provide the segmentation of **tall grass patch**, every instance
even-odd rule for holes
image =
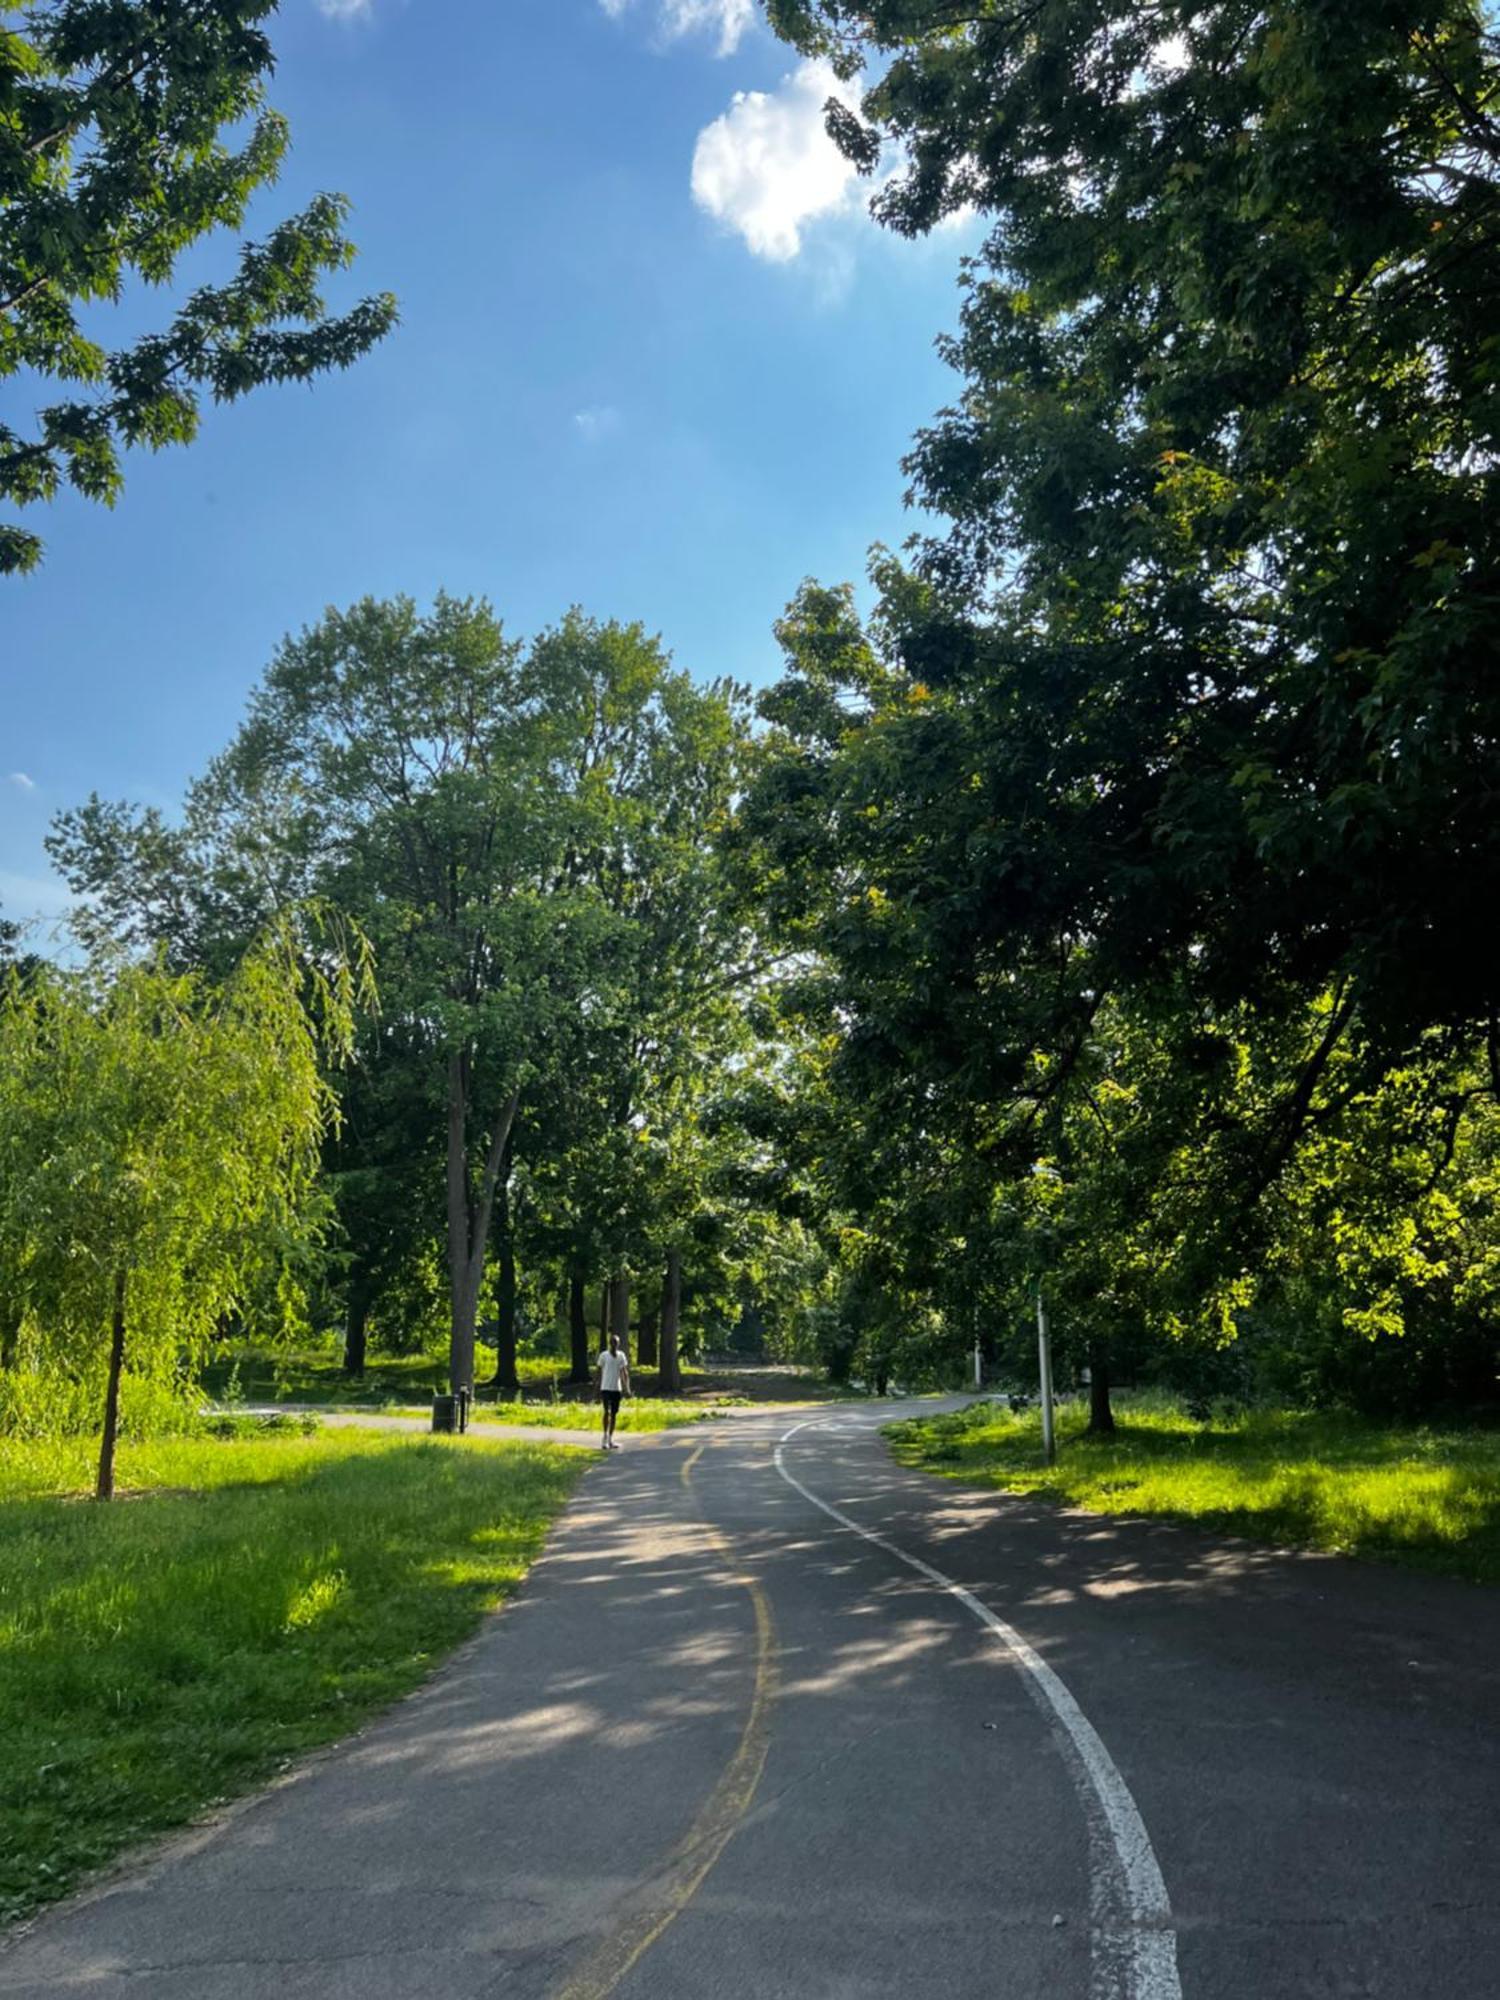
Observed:
[[[1123,1402],[1114,1439],[1089,1438],[1084,1409],[1059,1411],[1057,1463],[1049,1468],[1043,1461],[1039,1412],[1015,1414],[990,1403],[892,1426],[886,1433],[898,1462],[963,1481],[1048,1497],[1099,1512],[1166,1516],[1290,1546],[1310,1547],[1387,1560],[1475,1581],[1500,1582],[1500,1435],[1492,1431],[1385,1426],[1350,1415],[1282,1410],[1250,1411],[1201,1424],[1165,1398]]]
[[[0,1919],[9,1920],[56,1896],[140,1837],[184,1823],[206,1806],[244,1790],[414,1686],[520,1580],[586,1460],[548,1445],[387,1437],[358,1432],[221,1441],[170,1439],[122,1448],[119,1500],[105,1507],[85,1500],[92,1460],[87,1440],[6,1441],[0,1478]]]

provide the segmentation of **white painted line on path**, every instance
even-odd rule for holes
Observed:
[[[815,1418],[788,1429],[775,1447],[774,1464],[781,1477],[803,1497],[844,1528],[875,1545],[953,1597],[1000,1640],[1027,1675],[1026,1686],[1059,1733],[1090,1826],[1093,1967],[1090,2000],[1181,2000],[1172,1914],[1160,1867],[1139,1810],[1107,1748],[1063,1681],[1018,1632],[963,1586],[930,1564],[858,1522],[809,1489],[786,1468],[783,1449],[799,1432],[819,1427]]]

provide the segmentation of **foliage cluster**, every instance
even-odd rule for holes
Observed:
[[[836,1178],[883,1280],[946,1305],[951,1347],[966,1324],[1024,1324],[1028,1286],[1044,1280],[1095,1375],[1174,1338],[1177,1360],[1256,1333],[1269,1381],[1405,1404],[1496,1393],[1494,1161],[1500,1076],[1500,862],[1493,789],[1500,731],[1490,660],[1500,633],[1495,309],[1500,302],[1500,60],[1472,0],[1213,0],[1068,0],[952,11],[906,0],[773,0],[772,21],[803,50],[867,75],[862,118],[831,107],[829,129],[858,167],[897,157],[874,202],[881,220],[912,233],[973,207],[991,232],[965,273],[961,329],[944,347],[961,386],[907,460],[914,495],[937,521],[902,560],[876,552],[874,615],[860,619],[850,591],[806,585],[780,628],[789,671],[761,704],[772,738],[742,832],[773,909],[822,967],[805,988],[808,1017],[836,1042],[827,1072],[846,1139]]]
[[[249,938],[299,908],[333,906],[357,923],[375,958],[380,999],[359,1008],[351,1059],[332,1080],[339,1116],[326,1130],[322,1185],[334,1208],[333,1246],[308,1311],[345,1320],[345,1367],[361,1372],[371,1325],[391,1350],[420,1353],[441,1317],[451,1383],[473,1385],[482,1332],[496,1346],[495,1393],[515,1395],[523,1344],[568,1353],[572,1381],[587,1381],[598,1319],[629,1335],[669,1395],[680,1385],[680,1351],[736,1324],[751,1293],[788,1323],[823,1280],[826,1258],[775,1198],[773,1156],[734,1108],[777,1054],[756,1031],[771,972],[750,899],[724,869],[721,838],[753,757],[744,692],[729,683],[696,684],[643,629],[571,614],[528,643],[510,638],[487,603],[440,596],[425,613],[409,600],[364,601],[288,639],[274,658],[238,736],[191,789],[181,821],[96,799],[59,818],[52,849],[85,901],[77,921],[97,952],[161,953],[173,977],[234,977]]]
[[[121,448],[189,443],[197,432],[201,395],[226,403],[265,383],[306,379],[353,362],[395,325],[395,301],[385,294],[331,316],[318,289],[322,278],[352,262],[343,197],[324,193],[260,242],[243,245],[233,278],[194,289],[165,328],[112,351],[94,336],[92,307],[120,301],[127,288],[164,286],[199,239],[242,224],[252,196],[275,178],[290,142],[286,121],[265,102],[273,55],[262,26],[278,0],[29,0],[0,25],[0,379],[26,375],[61,398],[41,408],[33,436],[0,424],[0,499],[23,506],[53,498],[65,482],[86,497],[112,505],[122,486]],[[17,524],[0,522],[0,572],[29,570],[42,558],[40,537]]]

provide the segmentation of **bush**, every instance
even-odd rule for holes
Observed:
[[[242,1441],[277,1435],[311,1436],[319,1429],[318,1419],[310,1414],[279,1414],[258,1416],[217,1413],[200,1420],[200,1435],[223,1441]]]
[[[0,1435],[21,1440],[96,1436],[103,1420],[104,1384],[97,1377],[50,1373],[23,1366],[0,1371]],[[121,1381],[120,1436],[137,1439],[188,1434],[196,1428],[197,1387],[186,1379],[168,1380],[126,1372]]]

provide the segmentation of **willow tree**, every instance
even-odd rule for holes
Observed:
[[[264,1272],[272,1247],[298,1228],[315,1185],[322,1137],[335,1108],[323,1060],[347,1049],[352,1025],[352,977],[309,975],[284,935],[261,944],[219,985],[148,962],[74,971],[45,968],[7,985],[0,1002],[0,1237],[41,1368],[97,1384],[102,1400],[96,1498],[112,1498],[122,1383],[126,1375],[172,1380],[197,1361]]]

